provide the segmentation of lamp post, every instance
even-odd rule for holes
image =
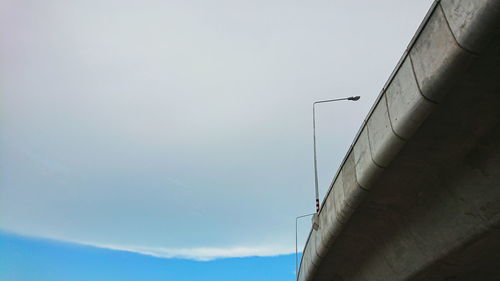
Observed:
[[[340,98],[334,99],[317,101],[313,103],[313,134],[314,156],[314,165],[315,187],[315,196],[316,198],[315,203],[316,209],[316,213],[319,213],[320,207],[319,193],[318,186],[318,179],[317,164],[316,143],[315,121],[315,108],[316,104],[332,102],[345,100],[356,101],[360,99],[360,96],[352,96],[350,97]]]
[[[312,214],[308,214],[296,217],[295,226],[295,234],[296,242],[295,240],[296,252],[296,280],[298,280],[298,221],[301,217],[302,218],[310,216],[315,215],[315,213],[310,213]]]

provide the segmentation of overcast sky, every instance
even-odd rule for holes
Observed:
[[[361,101],[319,105],[317,118],[320,189],[322,197],[368,111],[433,1],[391,0],[367,1],[263,1],[216,0],[210,1],[98,0],[0,0],[0,229],[23,234],[141,252],[166,257],[177,256],[200,259],[228,256],[274,255],[294,252],[294,221],[296,216],[314,211],[314,186],[312,148],[311,105],[312,101],[361,94]],[[310,226],[302,223],[302,237]]]

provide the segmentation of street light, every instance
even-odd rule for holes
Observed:
[[[314,156],[314,163],[315,185],[315,193],[316,199],[315,203],[316,205],[316,213],[319,213],[320,207],[319,195],[318,184],[317,160],[316,151],[316,142],[315,121],[315,108],[316,104],[332,102],[345,100],[356,101],[360,99],[360,96],[352,96],[350,97],[340,98],[334,99],[317,101],[313,103],[313,134]]]
[[[296,242],[295,240],[296,252],[296,256],[295,254],[296,260],[296,278],[298,281],[298,241],[298,219],[306,217],[315,215],[317,213],[310,213],[312,214],[308,214],[296,217],[295,228],[295,234]]]

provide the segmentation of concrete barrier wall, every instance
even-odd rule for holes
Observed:
[[[319,216],[320,226],[317,231],[311,231],[304,250],[298,275],[298,279],[302,281],[314,280],[315,273],[324,257],[357,207],[402,148],[443,98],[468,67],[481,53],[491,40],[490,35],[500,27],[500,0],[443,0],[435,1],[427,15],[363,124],[333,181],[322,205]]]

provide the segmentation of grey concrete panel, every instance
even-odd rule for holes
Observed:
[[[442,0],[440,3],[442,7],[448,23],[455,37],[460,45],[464,48],[473,52],[478,53],[482,52],[487,45],[491,42],[491,38],[495,36],[500,30],[500,1],[496,0]]]
[[[317,231],[313,230],[309,238],[309,242],[308,244],[309,248],[307,250],[309,254],[308,254],[310,257],[310,262],[316,267],[319,265],[320,257],[317,252],[317,242],[318,238]]]
[[[431,16],[428,22],[417,39],[414,46],[410,51],[410,56],[412,60],[415,73],[422,94],[429,99],[435,102],[441,101],[453,84],[460,76],[471,62],[474,56],[461,48],[455,40],[449,28],[441,9],[437,8]]]
[[[325,235],[320,224],[319,230],[313,231],[314,232],[315,240],[315,245],[316,255],[317,255],[319,259],[321,259],[326,256],[328,248],[328,244],[327,242],[329,238],[329,235]],[[329,227],[325,225],[324,229]]]
[[[364,262],[366,264],[363,271],[356,274],[357,277],[352,280],[367,280],[367,275],[371,274],[383,278],[380,280],[396,280],[404,276],[410,276],[415,273],[415,264],[420,264],[426,261],[430,255],[426,255],[418,248],[413,247],[422,241],[417,240],[418,235],[413,234],[408,228],[408,218],[399,214],[393,210],[376,209],[378,210],[371,210],[369,215],[361,216],[361,220],[367,229],[376,229],[382,231],[371,231],[369,235],[375,248],[370,252],[376,252],[376,249],[385,249],[370,257],[366,257]],[[384,230],[398,228],[400,228],[399,235],[391,236]]]
[[[316,253],[315,246],[315,238],[312,232],[309,238],[309,239],[302,257],[301,270],[302,272],[302,268],[304,265],[304,276],[305,278],[309,278],[313,276],[318,267],[317,265],[320,261],[319,258]],[[299,279],[302,280],[307,280],[305,279]]]
[[[346,160],[342,168],[342,184],[344,197],[343,198],[338,209],[338,216],[341,223],[346,222],[349,218],[361,199],[366,195],[367,191],[362,189],[358,182],[357,177],[357,173],[355,160],[354,153],[351,153]],[[367,156],[371,157],[370,155]]]
[[[338,234],[334,233],[341,229],[341,226],[339,222],[334,222],[336,223],[322,225],[324,226],[322,228],[321,225],[318,231],[317,231],[320,236],[318,240],[317,241],[319,242],[317,246],[317,254],[322,257],[324,257],[328,252],[331,245],[335,238]]]
[[[311,258],[309,254],[308,253],[307,248],[309,247],[309,243],[307,243],[305,248],[302,254],[302,258],[300,267],[299,272],[299,280],[307,280],[304,278],[308,278],[311,274],[310,270],[311,264]]]
[[[346,203],[344,188],[343,178],[344,168],[343,169],[339,174],[333,186],[332,191],[334,203],[335,216],[340,222],[344,222],[347,221],[348,217],[347,218],[347,213],[345,213]],[[354,174],[354,165],[352,165],[352,170]]]
[[[336,220],[336,215],[334,203],[333,192],[331,192],[329,196],[325,199],[322,205],[319,217],[319,222],[321,231],[323,232],[327,232],[331,229],[330,228],[329,226],[335,224],[334,220]]]
[[[361,187],[367,190],[371,188],[371,187],[383,170],[383,169],[375,164],[372,159],[368,133],[367,126],[365,126],[361,132],[357,141],[354,146],[353,151],[355,166],[356,177],[357,181]],[[347,178],[344,174],[344,185],[345,187]],[[353,188],[354,187],[348,186],[348,189],[351,193]]]
[[[385,95],[383,95],[379,101],[367,123],[371,151],[373,160],[378,166],[387,167],[405,143],[400,137],[394,134],[389,117]]]
[[[342,228],[341,224],[338,217],[338,212],[336,206],[337,203],[342,207],[346,207],[348,206],[343,206],[345,201],[344,197],[342,177],[342,173],[340,172],[333,185],[332,190],[328,195],[323,204],[319,214],[320,222],[320,226],[318,231],[320,234],[320,244],[321,248],[317,249],[319,255],[324,257],[324,252],[327,251],[331,244]],[[337,192],[333,191],[336,190]]]
[[[364,265],[363,270],[354,271],[347,279],[351,281],[380,281],[397,280],[397,275],[391,268],[386,259],[382,258],[368,259],[362,264]],[[368,250],[374,251],[377,248],[373,241],[369,241],[374,247]],[[357,236],[359,237],[354,237],[354,239],[361,240],[366,238]],[[385,270],[375,271],[375,269],[383,269]]]
[[[388,87],[385,93],[385,98],[387,103],[389,115],[394,132],[399,136],[405,139],[409,139],[416,131],[434,108],[435,104],[425,99],[421,94],[416,81],[410,59],[407,56],[391,83]]]
[[[416,280],[445,280],[451,276],[455,276],[455,281],[482,280],[500,280],[500,272],[498,269],[500,258],[500,234],[500,229],[491,229],[481,238],[465,246],[462,254],[450,258],[448,262],[436,265],[431,272],[417,276]]]
[[[335,207],[334,197],[334,193],[331,191],[329,195],[323,204],[319,217],[320,219],[320,225],[319,232],[321,232],[321,244],[324,249],[328,248],[331,241],[335,235],[336,230],[341,228],[339,221],[338,223],[337,213]],[[321,256],[323,249],[321,249]]]

